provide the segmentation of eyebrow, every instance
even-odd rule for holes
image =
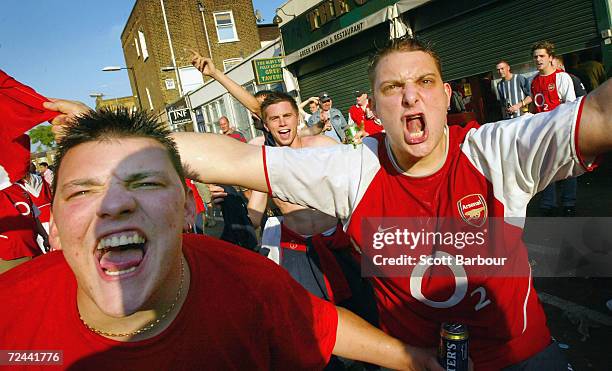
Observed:
[[[423,79],[424,78],[429,77],[433,77],[438,78],[438,76],[435,72],[431,71],[433,72],[428,72],[418,76],[415,80],[418,81]],[[402,83],[402,85],[405,81],[405,79],[390,79],[381,82],[381,85],[388,83]]]
[[[67,182],[62,185],[61,189],[67,189],[75,187],[84,186],[99,186],[103,184],[103,183],[100,179],[96,178],[83,178],[81,179],[77,179]]]
[[[100,186],[105,183],[99,178],[82,178],[78,179],[72,180],[62,185],[62,189],[64,189],[82,186]],[[132,182],[148,178],[149,177],[159,176],[165,178],[166,176],[164,172],[156,171],[144,171],[130,174],[121,180],[126,183]]]
[[[122,181],[127,183],[136,181],[144,179],[151,177],[161,177],[166,178],[166,173],[159,171],[146,171],[142,172],[139,172],[130,174],[126,177],[121,179]]]

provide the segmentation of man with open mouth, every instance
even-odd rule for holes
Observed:
[[[341,219],[358,252],[368,248],[362,228],[367,218],[393,217],[452,218],[459,227],[481,228],[489,218],[499,217],[505,242],[495,246],[513,259],[498,273],[489,271],[483,275],[482,267],[459,266],[461,276],[447,277],[454,272],[444,266],[438,267],[439,276],[427,273],[428,279],[415,268],[407,267],[404,276],[372,276],[382,329],[412,345],[429,348],[438,344],[440,322],[455,321],[468,325],[470,332],[470,353],[477,369],[501,369],[506,367],[552,369],[567,369],[567,363],[551,339],[544,312],[534,289],[526,249],[520,237],[529,200],[553,181],[577,175],[592,169],[595,156],[612,150],[612,83],[608,81],[586,97],[560,106],[553,111],[480,126],[447,127],[446,117],[452,90],[442,77],[440,61],[435,52],[415,39],[396,39],[376,54],[369,69],[373,109],[382,122],[386,133],[365,137],[362,147],[338,146],[297,150],[267,147],[262,149],[227,142],[206,134],[180,133],[173,134],[184,160],[207,181],[231,183],[266,192],[283,200],[315,208]],[[458,254],[454,246],[429,245],[430,254]],[[503,237],[494,233],[490,240]]]
[[[167,129],[144,113],[130,113],[126,110],[90,112],[79,104],[61,101],[46,106],[57,110],[67,105],[84,115],[63,129],[56,160],[50,239],[55,251],[0,276],[0,343],[3,349],[57,354],[55,361],[65,368],[86,369],[245,369],[321,369],[333,354],[395,368],[441,370],[431,353],[407,346],[371,326],[353,314],[309,294],[282,269],[262,256],[206,236],[182,234],[193,221],[195,206],[185,182],[180,157]],[[53,123],[66,123],[69,116],[61,115]],[[237,142],[225,136],[221,140]]]

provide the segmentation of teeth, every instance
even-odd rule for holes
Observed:
[[[111,271],[105,270],[104,273],[111,276],[117,276],[125,274],[132,272],[136,270],[136,266],[133,266],[129,268],[124,270],[116,271]]]
[[[98,242],[97,249],[100,250],[111,247],[124,246],[124,245],[145,243],[145,238],[137,233],[138,232],[134,232],[130,234],[117,235],[102,239]]]
[[[413,132],[409,133],[410,137],[413,138],[417,138],[422,136],[423,134],[423,130],[419,130],[421,131]]]

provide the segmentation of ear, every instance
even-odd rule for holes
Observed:
[[[50,214],[49,237],[49,241],[51,248],[51,250],[61,250],[61,244],[58,231],[57,226],[54,221],[53,211],[51,210]]]
[[[269,132],[270,132],[270,130],[266,122],[264,121],[263,120],[263,125],[265,129]]]
[[[185,194],[184,217],[184,221],[183,230],[186,231],[190,230],[191,226],[195,224],[196,212],[196,206],[194,196],[192,191],[189,187],[185,187]]]
[[[452,94],[452,89],[449,83],[445,83],[443,84],[445,92],[445,93],[447,97],[447,110],[450,106],[450,101]]]

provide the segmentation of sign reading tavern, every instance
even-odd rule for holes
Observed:
[[[334,19],[339,17],[344,14],[350,12],[354,7],[360,6],[368,2],[368,0],[326,0],[319,5],[314,9],[307,13],[306,17],[310,26],[311,32],[317,29]]]
[[[283,81],[282,62],[282,57],[272,57],[274,58],[254,59],[252,60],[254,73],[255,73],[257,84],[263,84],[274,83]]]

